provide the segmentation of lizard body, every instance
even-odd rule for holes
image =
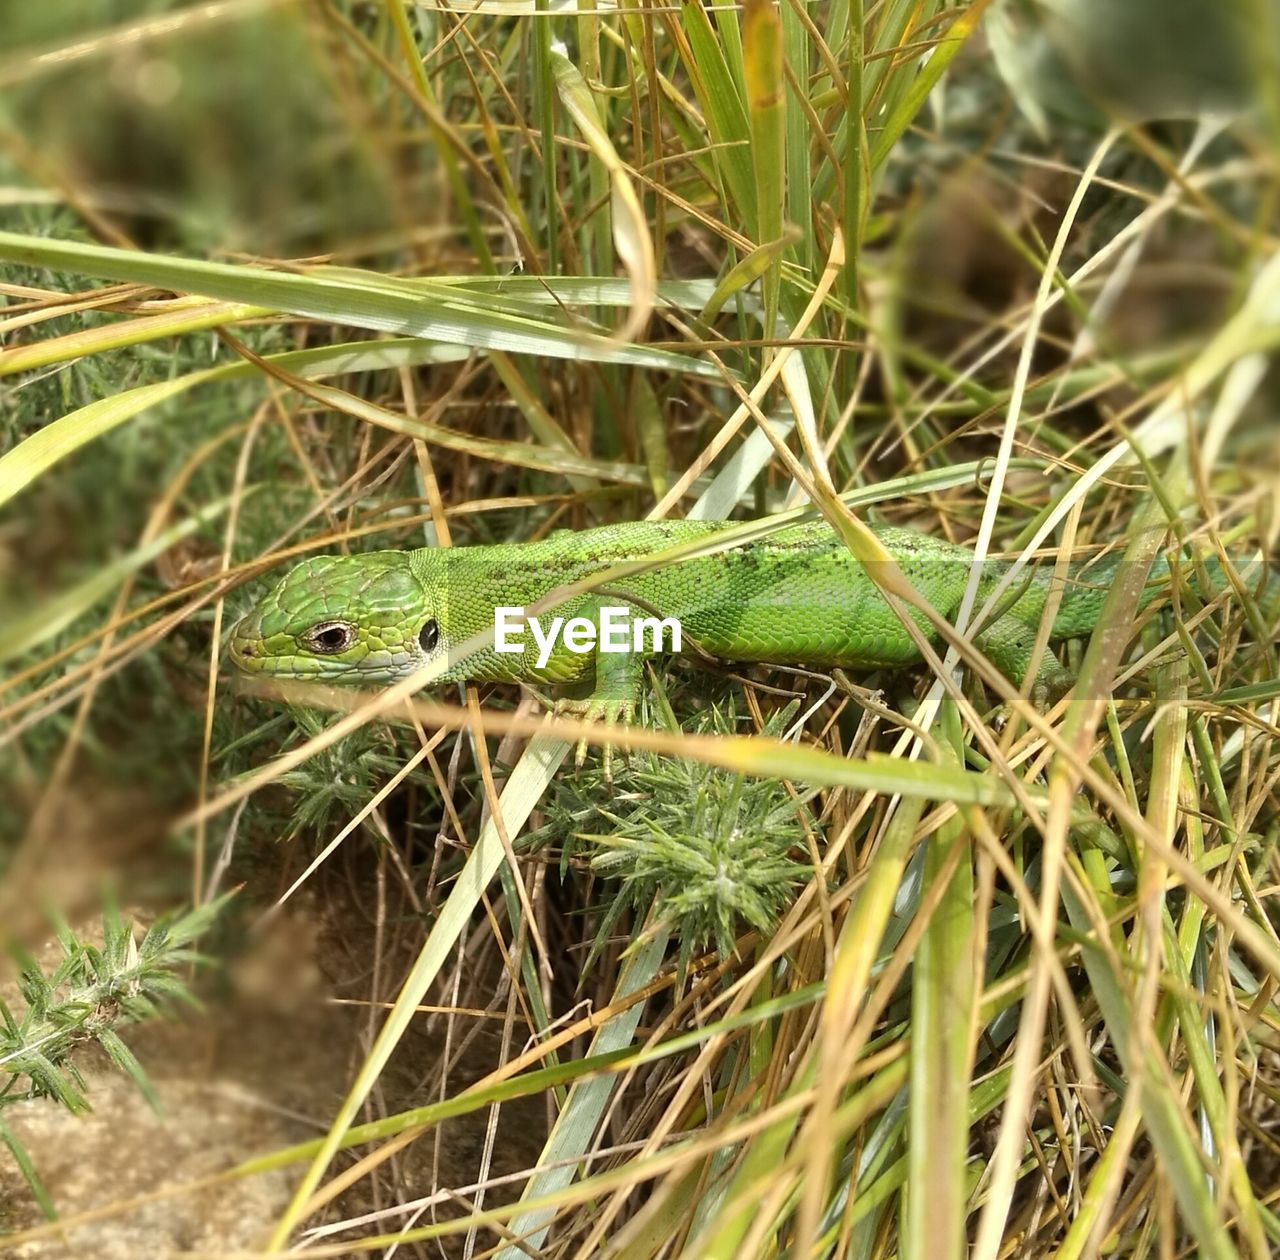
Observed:
[[[455,646],[493,626],[497,606],[526,607],[560,587],[726,529],[729,522],[657,521],[622,523],[578,532],[562,531],[535,542],[314,557],[296,566],[234,630],[231,651],[235,663],[250,673],[367,685],[389,684],[445,654],[447,666],[438,681],[469,679],[557,684],[593,681],[593,696],[583,711],[612,720],[632,715],[645,653],[576,653],[560,642],[540,666],[537,647],[528,636],[521,652],[500,653],[492,646],[462,658]],[[674,561],[570,597],[552,611],[565,618],[596,615],[603,604],[623,605],[665,618],[676,618],[697,649],[724,660],[852,669],[907,666],[921,658],[916,644],[863,567],[823,521],[787,527],[731,550]],[[975,557],[968,548],[903,528],[882,525],[874,531],[914,587],[945,619],[954,619]],[[974,642],[1009,679],[1020,684],[1026,673],[1053,576],[1043,567],[1032,573]],[[1050,633],[1055,641],[1092,631],[1119,560],[1116,556],[1072,569]],[[1040,691],[1059,681],[1063,671],[1047,652],[1035,678]],[[989,561],[983,571],[978,604],[980,608],[1006,566]],[[928,640],[938,643],[937,631],[918,609],[909,612]],[[1147,585],[1142,606],[1159,594],[1159,585]],[[1152,576],[1168,578],[1163,560]]]

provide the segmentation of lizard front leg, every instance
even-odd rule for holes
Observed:
[[[1032,664],[1036,628],[1006,613],[976,637],[976,644],[1012,683],[1020,687]],[[1051,700],[1065,693],[1074,680],[1070,672],[1062,667],[1051,651],[1047,647],[1036,663],[1036,673],[1032,683],[1031,701],[1038,710],[1047,708]]]
[[[557,715],[574,715],[587,722],[630,723],[634,720],[643,678],[643,655],[638,653],[597,653],[595,659],[595,679],[590,695],[579,698],[564,698],[557,701],[555,707]],[[603,770],[607,781],[612,779],[613,745],[605,744],[603,751]],[[577,744],[575,755],[575,767],[580,769],[585,761],[588,742],[584,736]]]
[[[598,642],[593,656],[594,674],[590,694],[584,697],[562,699],[556,702],[555,710],[558,715],[575,715],[588,722],[629,723],[634,720],[643,679],[644,652],[633,651],[604,650]],[[603,767],[606,780],[611,780],[613,747],[606,743],[603,753]],[[580,769],[585,759],[588,741],[584,738],[578,741],[575,757],[575,766]]]

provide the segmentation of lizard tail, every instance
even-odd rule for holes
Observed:
[[[1053,628],[1053,637],[1076,637],[1090,631],[1100,615],[1102,605],[1125,561],[1117,555],[1083,566],[1071,573]],[[1264,621],[1272,628],[1280,615],[1280,575],[1256,554],[1232,560],[1232,567],[1250,598],[1255,601]],[[1224,591],[1236,589],[1219,556],[1211,554],[1203,557],[1197,566],[1185,559],[1179,566],[1182,575],[1190,578],[1192,586],[1203,600],[1214,598]],[[1171,571],[1167,558],[1159,555],[1153,565],[1137,606],[1139,612],[1167,592]]]

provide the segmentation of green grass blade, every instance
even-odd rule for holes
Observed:
[[[505,855],[497,824],[489,819],[430,932],[349,1093],[330,1126],[329,1131],[272,1235],[268,1248],[283,1249],[302,1216],[305,1205],[317,1186],[369,1092],[374,1088],[387,1063],[416,1014],[416,1010],[468,922]],[[542,797],[571,746],[554,740],[536,739],[530,742],[504,787],[499,802],[507,836],[515,838]]]
[[[714,145],[716,167],[749,234],[758,239],[756,198],[749,146],[750,127],[745,104],[726,60],[724,49],[702,3],[684,3],[681,12],[681,28],[685,40],[681,52]]]
[[[760,243],[782,240],[787,187],[786,100],[783,72],[783,26],[774,0],[747,0],[744,11],[743,48],[752,162],[757,212],[756,240]],[[776,326],[781,282],[781,254],[774,254],[763,274],[764,331],[767,338]]]
[[[963,1260],[967,1246],[966,1159],[969,1143],[970,1030],[975,986],[975,926],[972,865],[964,825],[956,818],[929,842],[925,852],[924,875],[926,887],[944,879],[943,895],[925,930],[917,952],[912,987],[911,1071],[904,1260]]]
[[[29,1154],[16,1135],[0,1115],[0,1144],[7,1148],[15,1163],[22,1178],[31,1192],[46,1219],[52,1221],[57,1219],[58,1214],[52,1198],[41,1179]]]
[[[0,351],[0,376],[10,375],[85,356],[215,327],[230,325],[272,314],[268,308],[238,304],[196,304],[185,301],[173,304],[179,308],[163,314],[141,316],[5,349]]]
[[[89,404],[43,426],[0,457],[0,505],[8,501],[54,465],[129,420],[204,383],[253,377],[260,372],[252,363],[238,362],[127,390]],[[270,356],[267,361],[294,372],[307,376],[383,369],[405,365],[465,359],[466,351],[458,347],[438,346],[406,339],[392,343],[354,343]]]
[[[911,84],[885,118],[871,146],[870,167],[873,172],[882,166],[946,70],[972,34],[991,0],[973,0],[969,7],[957,15]]]
[[[1105,952],[1088,939],[1081,952],[1093,993],[1101,1009],[1112,1044],[1123,1065],[1126,1079],[1141,1079],[1143,1124],[1150,1136],[1163,1172],[1169,1179],[1184,1220],[1198,1244],[1200,1254],[1213,1260],[1234,1260],[1236,1254],[1208,1187],[1197,1144],[1168,1078],[1169,1067],[1152,1041],[1151,1029],[1142,1031],[1135,1043],[1132,1016],[1135,1006],[1129,994],[1119,981]],[[1062,896],[1072,924],[1082,933],[1091,934],[1093,923],[1069,883],[1063,883]],[[1133,1061],[1134,1044],[1140,1046],[1138,1062]]]
[[[131,281],[238,303],[245,303],[341,324],[472,347],[563,358],[591,360],[708,373],[710,367],[672,352],[636,346],[622,346],[602,331],[564,325],[505,310],[493,302],[478,304],[448,285],[420,279],[413,294],[375,274],[345,271],[284,272],[0,232],[0,259],[109,279]]]
[[[539,1158],[540,1170],[527,1183],[522,1199],[529,1200],[549,1195],[571,1183],[576,1172],[574,1161],[588,1153],[616,1082],[608,1076],[603,1076],[575,1084]],[[643,988],[654,978],[662,964],[668,940],[667,932],[659,929],[642,942],[628,958],[615,990],[614,1001]],[[598,1031],[587,1054],[592,1056],[614,1052],[631,1045],[645,1004],[637,1002],[614,1017]],[[517,1216],[510,1228],[528,1247],[541,1248],[554,1213],[545,1208]],[[522,1248],[510,1247],[499,1253],[498,1260],[518,1260],[526,1254]]]

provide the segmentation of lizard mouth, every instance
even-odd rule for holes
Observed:
[[[255,633],[249,625],[251,618],[247,617],[241,620],[232,632],[228,651],[231,661],[243,671],[253,673],[264,672],[268,664],[261,637]]]
[[[343,666],[307,657],[283,657],[270,653],[261,638],[240,634],[238,630],[233,635],[228,648],[228,655],[233,664],[242,672],[252,676],[282,677],[308,681],[342,681],[344,674],[348,672]]]
[[[233,629],[228,646],[228,657],[239,670],[250,675],[362,686],[389,685],[414,672],[420,662],[408,650],[393,652],[384,648],[374,653],[362,652],[356,659],[315,657],[302,650],[280,651],[282,645],[264,638],[254,616],[250,614]]]

